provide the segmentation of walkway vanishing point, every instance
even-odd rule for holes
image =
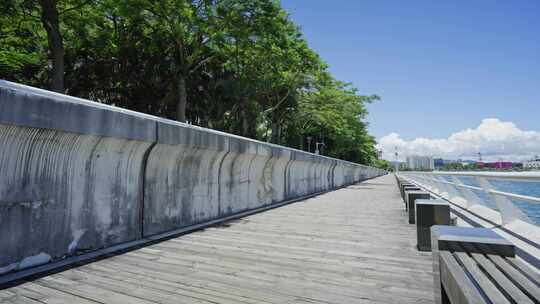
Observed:
[[[37,279],[0,291],[0,303],[232,303],[433,303],[433,280],[431,254],[416,250],[415,226],[407,224],[407,217],[393,176],[386,175],[319,196],[182,236]]]

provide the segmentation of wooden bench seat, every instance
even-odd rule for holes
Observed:
[[[520,260],[514,257],[513,250],[513,245],[508,246],[499,241],[492,244],[474,240],[466,239],[462,241],[456,238],[447,238],[442,245],[439,241],[437,252],[433,255],[438,261],[434,263],[434,271],[437,266],[436,275],[440,277],[435,281],[440,288],[435,296],[438,303],[540,303],[540,274]],[[487,229],[479,228],[456,227],[461,230],[466,229],[476,230],[480,229],[495,233]]]

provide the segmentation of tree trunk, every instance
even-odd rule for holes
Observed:
[[[279,114],[277,108],[272,114],[272,123],[271,121],[272,126],[271,139],[271,143],[278,144],[280,144],[281,134],[281,127]]]
[[[52,63],[52,90],[57,92],[64,93],[64,49],[59,23],[59,16],[56,4],[56,0],[38,0],[42,9],[41,21],[47,33],[50,56]]]
[[[241,136],[256,139],[256,120],[253,114],[250,110],[249,97],[241,97],[240,102],[240,118]]]
[[[182,75],[180,75],[178,79],[178,96],[177,111],[176,109],[177,115],[177,120],[181,122],[186,122],[186,114],[187,98],[186,77]]]
[[[250,130],[249,129],[249,120],[247,111],[244,107],[241,111],[241,135],[245,137],[249,137]]]

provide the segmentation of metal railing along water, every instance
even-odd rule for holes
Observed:
[[[518,220],[538,226],[540,222],[540,172],[439,172],[400,172],[399,175],[423,187],[433,193],[453,203],[466,209],[472,209],[476,206],[483,206],[499,213],[501,218],[496,220],[498,225],[505,225]]]

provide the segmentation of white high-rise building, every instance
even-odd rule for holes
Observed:
[[[534,159],[527,161],[523,162],[523,168],[526,169],[536,170],[540,170],[540,158],[536,157]]]
[[[433,157],[427,156],[418,156],[414,155],[416,156],[411,156],[407,157],[407,164],[409,169],[416,170],[433,170],[434,168],[434,161]]]

